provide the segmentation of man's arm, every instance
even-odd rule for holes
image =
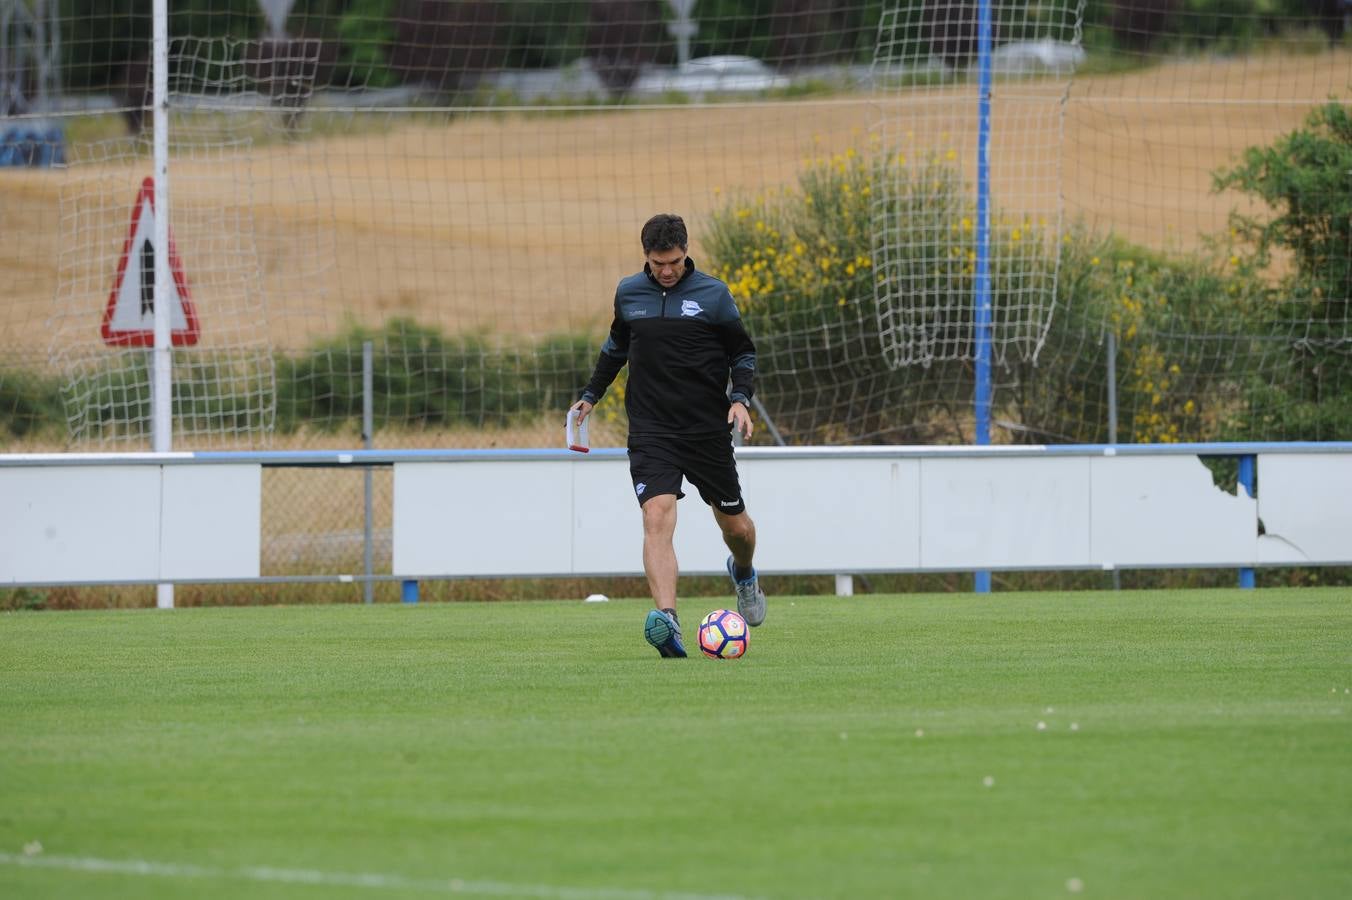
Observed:
[[[747,438],[751,436],[753,428],[749,407],[754,391],[754,381],[756,362],[756,352],[754,344],[744,327],[740,314],[729,292],[725,299],[724,317],[718,324],[720,337],[727,356],[732,387],[729,397],[730,405],[727,422]]]
[[[610,332],[600,351],[591,377],[578,400],[571,408],[579,410],[579,422],[584,421],[612,383],[627,362],[630,335],[628,325],[619,314],[618,304]]]
[[[719,324],[721,339],[728,358],[732,389],[730,397],[732,401],[748,405],[754,393],[754,380],[756,364],[756,350],[753,342],[747,333],[740,317],[733,306],[734,318]]]

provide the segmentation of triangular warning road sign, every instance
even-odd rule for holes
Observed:
[[[154,343],[154,185],[153,178],[147,176],[142,184],[133,209],[129,231],[117,269],[116,279],[103,316],[101,332],[104,343],[116,346],[151,347]],[[169,262],[172,275],[170,297],[171,340],[173,346],[190,346],[196,344],[200,336],[199,324],[185,274],[171,234],[169,240]]]

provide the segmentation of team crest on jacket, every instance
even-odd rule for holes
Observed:
[[[681,304],[681,316],[694,316],[704,311],[699,303],[693,300],[684,300]]]

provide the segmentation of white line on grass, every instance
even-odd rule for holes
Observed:
[[[412,878],[395,874],[326,872],[318,870],[247,866],[232,869],[142,860],[120,860],[52,855],[23,855],[0,852],[0,865],[106,874],[191,879],[232,879],[259,882],[381,889],[412,890],[453,895],[534,897],[546,900],[738,900],[752,900],[739,895],[719,895],[592,887],[588,888],[537,884],[520,884],[481,880]]]

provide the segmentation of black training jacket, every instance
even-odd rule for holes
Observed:
[[[665,290],[650,274],[645,263],[644,271],[625,278],[617,285],[612,326],[581,399],[596,404],[626,363],[630,364],[625,402],[630,434],[674,434],[693,435],[727,432],[730,399],[748,404],[753,393],[755,351],[726,283],[696,270],[692,261],[687,257],[685,274],[675,286]],[[731,398],[725,390],[730,376],[732,384]]]

